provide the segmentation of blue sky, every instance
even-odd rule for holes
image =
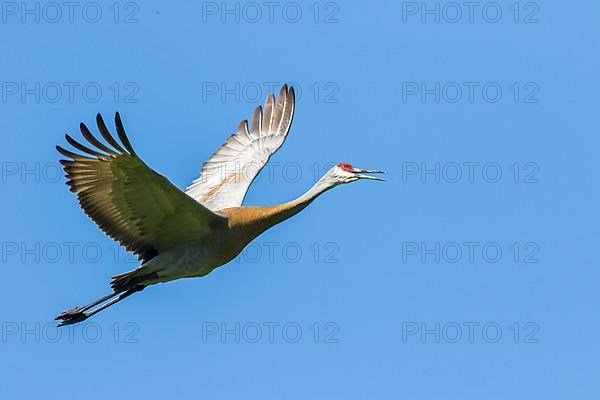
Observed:
[[[597,286],[598,199],[596,158],[598,149],[598,2],[482,2],[473,7],[451,2],[282,2],[266,3],[145,1],[112,3],[2,3],[0,149],[2,197],[1,266],[0,398],[195,398],[302,399],[361,398],[470,399],[593,398],[598,395]],[[330,163],[346,161],[361,167],[389,170],[387,183],[363,181],[331,190],[296,217],[265,233],[233,262],[205,277],[156,286],[71,329],[55,329],[51,319],[60,311],[106,294],[110,277],[137,265],[86,218],[58,172],[55,145],[64,143],[63,133],[78,135],[79,121],[91,126],[98,111],[108,120],[119,110],[136,151],[151,166],[182,188],[197,176],[201,164],[271,90],[292,81],[299,92],[295,119],[287,142],[248,193],[247,204],[272,204],[293,198],[308,188]]]

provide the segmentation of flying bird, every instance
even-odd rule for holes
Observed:
[[[80,125],[81,132],[91,148],[66,135],[66,140],[78,153],[56,146],[57,150],[68,159],[61,160],[70,190],[75,193],[83,210],[107,235],[138,256],[141,265],[132,271],[112,277],[111,285],[112,292],[82,307],[76,307],[63,312],[55,318],[61,326],[82,321],[148,286],[183,278],[205,276],[216,268],[229,262],[243,250],[245,246],[266,230],[300,212],[320,195],[333,187],[363,179],[384,180],[369,174],[385,172],[356,168],[347,163],[340,163],[332,167],[305,193],[296,199],[274,206],[243,206],[243,200],[251,183],[271,157],[284,143],[292,122],[295,106],[294,89],[283,85],[276,100],[273,92],[269,95],[263,108],[259,105],[253,112],[249,123],[244,119],[236,130],[201,167],[201,175],[183,191],[145,164],[134,150],[125,132],[119,113],[115,115],[116,130],[120,143],[110,133],[99,113],[96,119],[98,129],[105,143],[92,134],[85,124]]]

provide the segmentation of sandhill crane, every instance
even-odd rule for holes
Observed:
[[[77,307],[63,312],[54,319],[60,320],[59,326],[80,322],[150,285],[188,277],[200,277],[229,262],[243,250],[246,245],[266,230],[298,213],[324,192],[338,185],[363,179],[384,180],[364,173],[383,173],[383,171],[356,168],[347,163],[340,163],[331,168],[304,194],[294,200],[272,206],[242,206],[247,189],[262,168],[285,141],[292,121],[295,105],[294,89],[283,85],[276,102],[273,92],[267,98],[264,109],[258,106],[252,115],[250,124],[245,120],[240,123],[235,133],[203,164],[200,175],[184,192],[149,167],[138,157],[125,133],[119,113],[115,115],[116,130],[121,144],[110,134],[101,116],[97,115],[98,129],[106,144],[97,139],[82,122],[80,126],[81,134],[94,148],[87,147],[66,134],[66,141],[85,155],[75,153],[58,146],[56,150],[69,159],[60,161],[64,168],[71,191],[77,194],[79,203],[83,210],[107,235],[138,256],[141,263],[139,268],[112,278],[111,293],[83,307]]]

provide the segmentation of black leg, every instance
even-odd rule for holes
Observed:
[[[120,293],[112,293],[101,298],[83,307],[77,307],[63,312],[54,319],[56,320],[60,320],[58,326],[68,325],[80,322],[101,311],[113,305],[135,293],[144,289],[144,286],[139,286],[132,289]],[[107,302],[94,309],[89,312],[85,312],[95,306],[106,301]],[[118,295],[118,297],[108,301],[110,299]]]

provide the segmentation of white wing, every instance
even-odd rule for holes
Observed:
[[[227,224],[227,220],[209,210],[191,198],[145,164],[135,153],[125,133],[118,112],[116,118],[117,132],[123,147],[111,136],[99,113],[97,117],[98,128],[109,147],[94,137],[85,125],[81,123],[81,130],[84,137],[95,148],[88,148],[67,135],[66,139],[74,147],[87,155],[78,154],[57,146],[57,150],[69,159],[59,161],[63,164],[71,191],[76,193],[80,204],[85,212],[107,235],[116,240],[128,250],[137,254],[141,260],[147,261],[156,255],[187,241],[195,240],[210,235],[215,228]]]
[[[225,143],[203,164],[200,177],[194,180],[186,190],[187,194],[211,210],[216,211],[232,207],[241,206],[249,186],[272,155],[281,147],[287,135],[293,118],[295,102],[294,89],[285,85],[281,88],[276,104],[272,92],[268,97],[264,107],[264,113],[260,106],[255,109],[251,119],[251,126],[249,132],[247,120],[242,121],[239,125],[236,133],[228,137]]]

